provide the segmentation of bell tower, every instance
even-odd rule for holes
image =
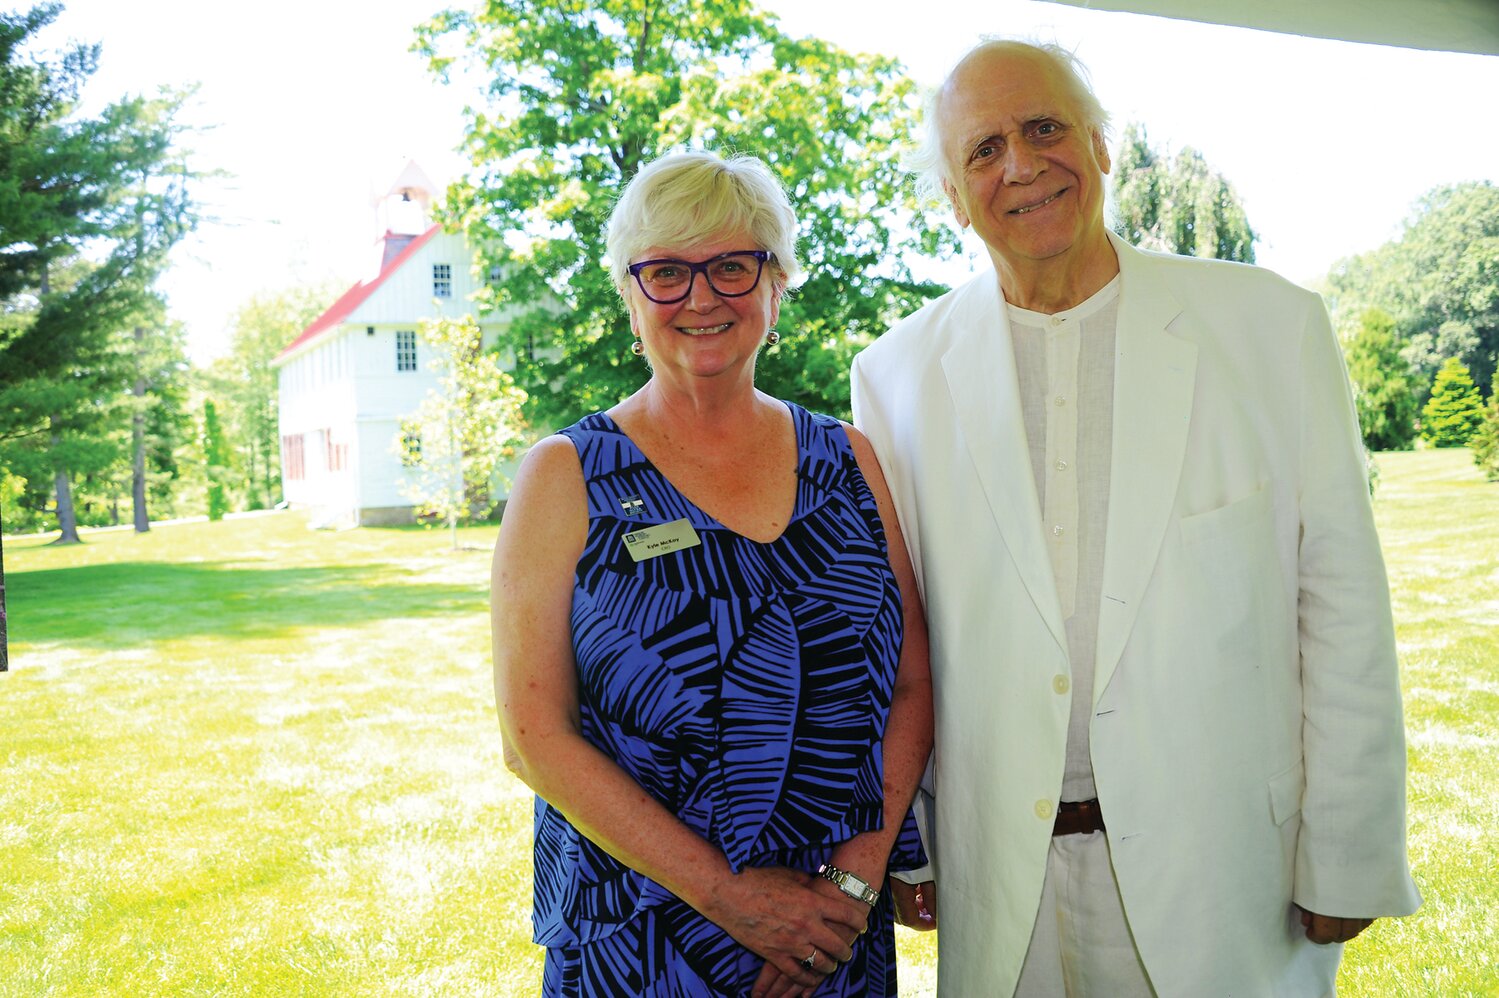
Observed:
[[[439,193],[434,183],[414,160],[409,160],[384,193],[372,193],[372,202],[375,212],[377,257],[375,274],[379,274],[414,239],[430,227],[432,206]]]

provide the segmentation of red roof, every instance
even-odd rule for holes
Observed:
[[[423,246],[430,240],[441,226],[435,225],[413,240],[389,262],[372,281],[356,283],[305,329],[286,347],[276,356],[279,361],[328,330],[335,328],[350,315],[379,288],[386,279],[400,268]]]

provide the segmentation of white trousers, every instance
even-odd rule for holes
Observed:
[[[1053,837],[1051,844],[1040,907],[1014,998],[1156,998],[1136,948],[1124,912],[1104,832]]]

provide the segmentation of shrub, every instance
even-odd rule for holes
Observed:
[[[1386,313],[1370,309],[1362,317],[1359,331],[1344,345],[1348,371],[1354,387],[1354,397],[1360,426],[1366,446],[1373,450],[1402,450],[1410,448],[1415,434],[1414,422],[1418,404],[1416,378],[1407,362],[1402,358],[1393,320]]]
[[[1422,435],[1436,447],[1464,446],[1468,443],[1483,421],[1484,415],[1482,400],[1467,368],[1455,357],[1449,357],[1438,372],[1433,385],[1431,397],[1422,411],[1423,419]]]

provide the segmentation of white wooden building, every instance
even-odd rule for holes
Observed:
[[[289,505],[312,509],[315,526],[382,525],[412,521],[412,501],[403,491],[407,473],[396,448],[402,418],[412,415],[436,383],[428,347],[417,332],[422,319],[477,314],[469,298],[474,289],[474,255],[463,236],[444,232],[429,223],[431,204],[439,192],[413,161],[376,203],[377,236],[370,270],[277,355],[283,496]],[[486,343],[492,343],[499,324],[484,322]]]

